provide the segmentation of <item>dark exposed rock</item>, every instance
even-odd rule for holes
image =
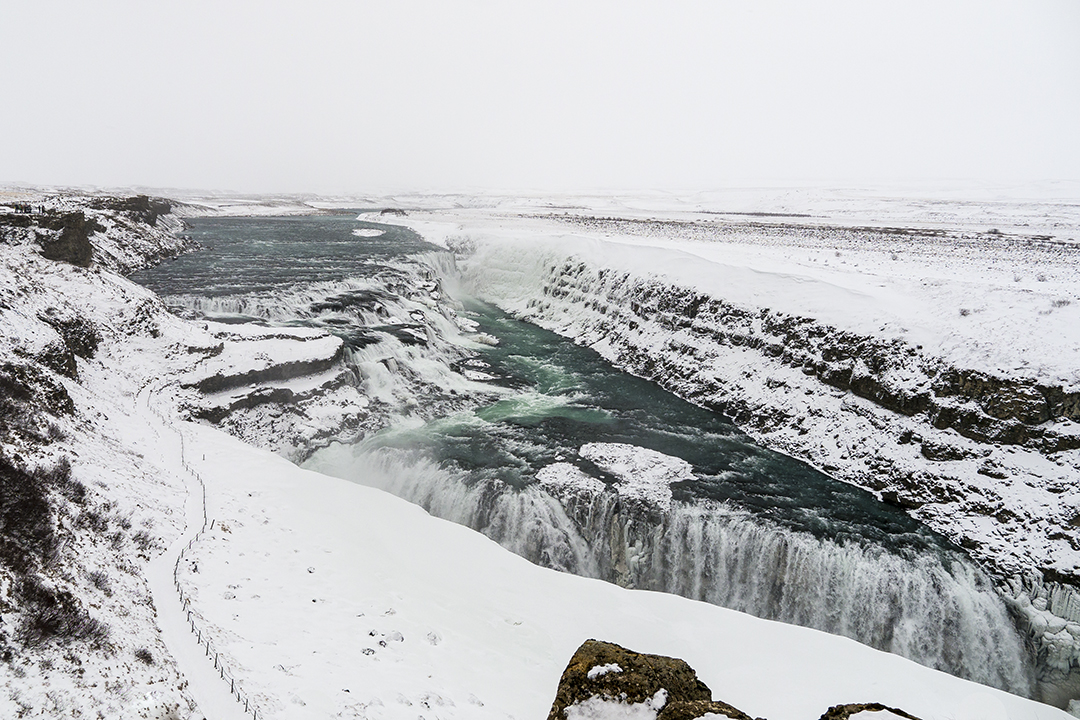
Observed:
[[[41,224],[46,228],[59,231],[56,235],[47,235],[40,238],[43,256],[47,259],[66,262],[79,267],[89,267],[93,259],[93,247],[89,239],[93,233],[105,229],[93,219],[88,219],[81,210],[56,216],[46,216]]]
[[[853,715],[862,712],[877,712],[886,711],[910,720],[919,720],[918,718],[902,710],[886,706],[879,703],[865,703],[863,704],[849,704],[833,706],[818,720],[846,720]]]
[[[101,341],[101,334],[91,321],[77,314],[66,314],[55,308],[49,308],[39,315],[39,319],[53,327],[60,335],[68,349],[74,354],[85,359],[92,358]]]
[[[76,361],[74,354],[61,339],[54,339],[34,354],[24,353],[21,349],[17,349],[16,353],[33,360],[61,375],[74,379],[78,378]]]
[[[233,388],[267,382],[283,381],[298,377],[319,373],[330,369],[340,362],[344,353],[344,346],[340,346],[332,356],[305,361],[298,361],[278,364],[264,369],[249,371],[233,375],[215,374],[186,387],[194,387],[205,393],[211,393]]]
[[[173,207],[168,200],[160,198],[152,198],[146,195],[138,195],[124,198],[109,197],[96,199],[90,203],[92,207],[122,212],[134,219],[152,226],[156,225],[158,218],[171,212]]]
[[[695,671],[683,660],[664,656],[638,653],[614,644],[590,639],[583,643],[574,654],[562,675],[553,705],[547,720],[564,720],[567,707],[597,696],[628,703],[641,703],[649,701],[661,690],[666,691],[667,700],[656,720],[691,720],[709,713],[721,714],[737,720],[753,720],[750,716],[725,703],[713,701],[711,691],[696,675]],[[620,668],[589,677],[590,669],[613,664]]]
[[[735,720],[753,720],[751,717],[724,702],[718,701],[669,701],[658,715],[656,720],[693,720],[712,714],[726,716]]]
[[[906,495],[899,494],[896,490],[886,490],[881,493],[882,501],[889,504],[906,509],[915,509],[925,504]]]
[[[25,228],[32,229],[37,241],[41,246],[43,256],[48,259],[66,262],[81,267],[89,267],[93,259],[93,249],[89,238],[94,233],[105,229],[93,219],[88,217],[81,211],[67,212],[62,213],[49,210],[37,212],[0,214],[0,241],[8,237],[7,228]]]
[[[79,315],[62,312],[53,307],[39,314],[38,318],[56,331],[56,336],[34,351],[18,347],[14,349],[15,354],[24,357],[71,379],[78,379],[78,369],[75,357],[91,358],[96,351],[102,337],[94,324]]]
[[[249,409],[267,404],[286,405],[292,405],[295,401],[295,393],[289,388],[263,388],[250,393],[225,406],[201,407],[192,411],[192,417],[207,420],[212,423],[217,424],[230,414],[239,410]]]
[[[923,440],[921,444],[921,454],[929,460],[938,461],[951,461],[969,459],[973,457],[977,457],[977,454],[958,446],[939,441]]]
[[[979,474],[996,479],[1005,479],[1010,477],[1010,472],[1001,466],[1001,464],[987,457],[980,465],[977,470]]]
[[[319,313],[327,311],[342,312],[355,308],[369,309],[375,312],[382,310],[381,314],[385,316],[386,312],[381,305],[392,298],[392,294],[376,289],[357,289],[334,296],[329,297],[321,301],[313,302],[310,307],[313,313]]]
[[[1054,583],[1068,587],[1080,589],[1080,575],[1072,574],[1059,571],[1049,568],[1042,568],[1041,570],[1045,582],[1050,583]]]

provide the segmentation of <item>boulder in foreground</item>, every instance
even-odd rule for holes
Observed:
[[[711,714],[736,720],[753,720],[750,716],[725,703],[713,701],[711,691],[697,676],[695,671],[682,659],[638,653],[614,644],[590,639],[583,643],[575,653],[561,677],[555,700],[547,720],[600,719],[609,715],[661,720],[690,720]]]
[[[749,715],[723,702],[713,700],[711,691],[697,676],[695,671],[683,660],[664,656],[638,653],[614,644],[590,639],[578,648],[561,677],[555,700],[547,720],[724,720],[754,720]],[[862,703],[831,706],[819,720],[919,720],[902,710],[875,703]]]

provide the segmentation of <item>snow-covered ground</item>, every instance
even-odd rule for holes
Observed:
[[[0,663],[0,708],[11,717],[219,717],[244,714],[221,676],[230,676],[262,718],[356,717],[381,718],[542,718],[550,705],[560,673],[576,647],[589,636],[685,659],[721,700],[767,719],[813,718],[840,702],[880,702],[926,718],[1065,718],[1062,711],[934,671],[840,637],[768,621],[670,595],[630,590],[533,566],[472,531],[431,517],[418,508],[379,491],[297,468],[278,456],[243,444],[218,430],[175,419],[192,397],[180,384],[271,369],[272,361],[232,354],[247,343],[287,354],[285,362],[318,360],[336,352],[327,336],[225,338],[231,330],[175,317],[148,291],[102,269],[83,269],[41,258],[31,242],[1,245],[3,361],[39,363],[61,341],[54,318],[78,315],[100,330],[101,344],[89,357],[74,356],[75,376],[49,375],[71,395],[76,413],[56,419],[63,436],[45,448],[16,448],[37,464],[65,454],[92,499],[85,509],[65,506],[72,539],[61,555],[55,577],[111,629],[105,646],[49,644]],[[189,617],[177,599],[168,599],[171,564],[199,521],[204,486],[208,527],[183,554],[178,576],[196,627],[212,640],[220,672],[188,633]],[[684,468],[659,457],[656,484],[626,491],[648,493]],[[598,460],[618,469],[620,447],[593,447]],[[92,511],[105,519],[108,536],[76,520]],[[16,636],[17,608],[3,615],[7,637]],[[517,220],[495,219],[500,233],[510,226]]]
[[[751,714],[775,720],[818,717],[831,705],[872,699],[925,718],[1066,718],[1061,711],[951,677],[836,636],[768,621],[666,594],[635,591],[534,566],[471,530],[431,517],[413,505],[382,492],[300,469],[267,452],[246,446],[214,429],[188,425],[183,428],[194,467],[208,483],[208,509],[216,524],[182,565],[182,580],[227,662],[268,717],[471,718],[536,718],[545,716],[565,664],[583,639],[602,638],[641,651],[682,657],[695,668],[717,697]]]

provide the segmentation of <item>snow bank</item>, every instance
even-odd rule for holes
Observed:
[[[660,689],[652,698],[640,703],[634,703],[610,699],[599,696],[594,696],[584,701],[570,705],[564,711],[566,720],[655,720],[659,712],[664,708],[667,698],[666,690]]]
[[[636,591],[536,567],[466,528],[430,517],[417,507],[383,492],[296,468],[275,455],[246,446],[210,427],[185,427],[196,469],[206,478],[216,530],[196,545],[181,579],[235,669],[269,718],[303,718],[353,713],[388,718],[433,714],[445,718],[543,718],[565,663],[585,638],[598,637],[646,651],[686,658],[719,699],[771,720],[817,717],[832,704],[865,698],[906,709],[924,719],[956,717],[985,698],[1006,708],[1011,718],[1066,718],[1065,712],[949,676],[835,636],[769,621],[665,594]]]

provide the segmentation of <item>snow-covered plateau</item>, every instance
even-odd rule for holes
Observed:
[[[471,356],[490,341],[442,295],[459,285],[524,318],[591,346],[616,363],[700,404],[722,407],[760,440],[911,508],[916,517],[961,544],[996,577],[1025,624],[1059,695],[1045,699],[1067,706],[1077,646],[1076,452],[1066,414],[1080,382],[1071,363],[1074,262],[1033,257],[1016,289],[1038,318],[1010,319],[990,291],[956,290],[968,312],[923,326],[901,297],[889,325],[866,283],[839,300],[845,275],[791,270],[836,254],[791,243],[722,240],[725,221],[598,219],[588,212],[550,218],[537,206],[434,210],[390,218],[456,250],[458,258],[426,257],[423,273],[331,282],[308,300],[380,298],[378,343],[282,318],[261,324],[213,321],[214,313],[274,318],[271,295],[167,304],[122,275],[190,248],[168,203],[143,199],[30,195],[0,211],[0,430],[3,494],[0,503],[0,714],[4,717],[155,718],[535,718],[547,714],[561,672],[576,648],[590,637],[687,660],[721,700],[764,719],[815,718],[839,703],[880,702],[924,718],[1065,718],[1063,710],[943,673],[837,635],[763,619],[672,594],[635,590],[534,565],[470,529],[439,519],[388,493],[295,466],[332,440],[352,442],[399,418],[434,418],[507,395]],[[583,444],[579,454],[609,472],[626,500],[662,509],[689,468],[681,459],[610,443]],[[607,491],[555,462],[539,481],[554,493]],[[953,370],[983,373],[998,385],[940,393],[938,380]],[[1048,418],[1008,395],[999,413],[987,398],[1031,386],[1046,398]],[[899,412],[867,387],[924,397],[914,413]],[[1022,364],[1019,342],[1045,332],[1049,350]],[[954,337],[952,327],[1002,317],[991,343],[985,325]],[[825,380],[826,369],[851,361],[845,382]],[[717,238],[688,240],[675,234],[703,226]],[[890,293],[905,283],[899,271],[880,276]],[[949,276],[944,251],[922,263]],[[837,245],[844,259],[878,251]]]

